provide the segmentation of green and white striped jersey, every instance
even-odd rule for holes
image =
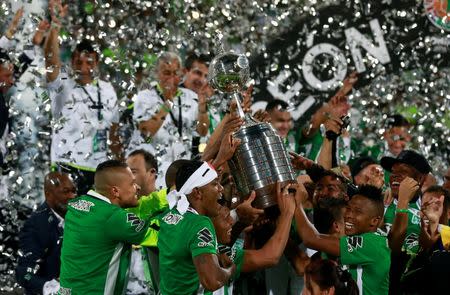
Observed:
[[[118,206],[111,203],[109,199],[92,190],[87,194],[70,201],[68,205],[68,211],[65,217],[65,224],[62,249],[61,253],[60,294],[86,295],[91,294],[122,294],[125,286],[131,250],[131,244],[139,244],[144,238],[147,231],[147,223],[139,218],[134,214],[126,211]]]

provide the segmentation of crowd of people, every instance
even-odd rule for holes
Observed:
[[[335,95],[315,112],[304,127],[294,129],[289,104],[281,99],[271,99],[264,110],[251,110],[252,86],[243,93],[242,109],[257,121],[269,123],[284,142],[297,177],[295,182],[287,185],[273,184],[273,195],[278,205],[268,209],[254,207],[255,191],[246,197],[239,193],[227,164],[241,142],[232,136],[244,123],[233,102],[214,109],[209,106],[216,92],[208,83],[209,55],[192,53],[183,61],[176,52],[161,52],[156,60],[151,81],[136,81],[136,92],[124,108],[112,84],[100,72],[101,57],[90,40],[84,39],[75,46],[69,64],[63,64],[60,57],[60,31],[67,9],[59,0],[49,2],[51,21],[43,20],[35,31],[33,52],[24,51],[18,65],[10,56],[14,54],[14,35],[23,11],[19,10],[0,42],[0,159],[3,171],[7,171],[8,139],[14,131],[10,119],[11,88],[38,56],[44,56],[46,72],[40,78],[51,102],[52,128],[50,155],[52,166],[44,181],[45,202],[32,213],[19,234],[20,248],[15,277],[27,294],[357,294],[438,294],[448,289],[450,257],[450,171],[436,171],[422,153],[407,148],[414,134],[410,133],[411,123],[399,114],[389,114],[382,139],[368,150],[361,147],[346,128],[350,106],[347,97],[358,78],[355,72],[349,75]],[[1,196],[8,196],[8,175],[1,175]]]

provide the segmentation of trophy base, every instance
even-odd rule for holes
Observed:
[[[277,205],[276,190],[276,184],[272,184],[255,190],[256,196],[255,200],[253,201],[252,206],[259,209],[264,209]],[[296,182],[291,180],[288,180],[281,182],[281,188],[284,188],[286,185],[295,183]]]

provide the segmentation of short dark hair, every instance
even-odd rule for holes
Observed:
[[[90,53],[88,54],[94,53],[97,59],[98,59],[98,53],[94,48],[93,44],[90,40],[86,39],[84,39],[78,43],[72,53],[72,58],[74,57],[76,53],[80,53],[85,52]]]
[[[383,217],[384,213],[384,199],[382,190],[372,185],[360,185],[356,190],[354,196],[358,195],[366,198],[372,202],[376,209],[376,214],[379,216]]]
[[[313,209],[313,219],[315,228],[322,234],[329,234],[332,226],[334,222],[342,218],[343,214],[342,209],[346,207],[347,201],[341,198],[321,198],[318,202],[317,206]]]
[[[155,169],[157,173],[158,169],[158,165],[157,162],[155,158],[152,154],[147,151],[143,149],[139,149],[131,152],[128,157],[136,156],[139,155],[143,156],[145,162],[146,168],[147,171],[153,168],[154,169]]]
[[[275,109],[279,109],[281,111],[287,111],[288,107],[289,109],[289,104],[286,102],[282,100],[278,99],[274,99],[270,101],[269,101],[267,105],[265,110],[269,112]]]
[[[325,290],[334,287],[336,295],[358,295],[358,287],[351,275],[347,270],[343,270],[337,263],[331,260],[321,258],[321,253],[317,252],[311,257],[310,262],[305,268],[306,288],[310,289],[310,280],[314,281],[319,286],[320,290]]]
[[[202,63],[206,65],[208,67],[211,60],[211,58],[210,56],[206,54],[202,54],[198,55],[195,53],[190,53],[187,57],[185,61],[185,67],[187,70],[191,70],[194,63],[195,62]]]
[[[121,168],[128,168],[128,166],[125,162],[117,160],[108,160],[106,161],[101,163],[97,166],[95,174],[97,174],[106,171],[110,169]]]
[[[203,161],[194,160],[190,160],[189,162],[182,165],[178,170],[176,174],[176,178],[175,182],[176,188],[179,191],[183,186],[189,178],[197,169],[203,165]]]

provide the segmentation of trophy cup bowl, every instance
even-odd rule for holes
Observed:
[[[280,182],[282,187],[290,183],[294,183],[296,179],[290,160],[283,141],[270,124],[263,122],[257,122],[249,115],[244,116],[239,99],[239,93],[243,88],[250,77],[249,64],[248,60],[245,56],[231,52],[227,52],[221,54],[214,58],[209,67],[209,79],[212,86],[222,92],[229,93],[236,99],[240,116],[245,119],[245,123],[233,136],[240,139],[241,143],[234,154],[232,158],[228,163],[238,191],[243,198],[247,197],[251,191],[255,191],[256,197],[253,206],[261,209],[265,209],[277,204],[276,200],[275,187],[276,181]]]

